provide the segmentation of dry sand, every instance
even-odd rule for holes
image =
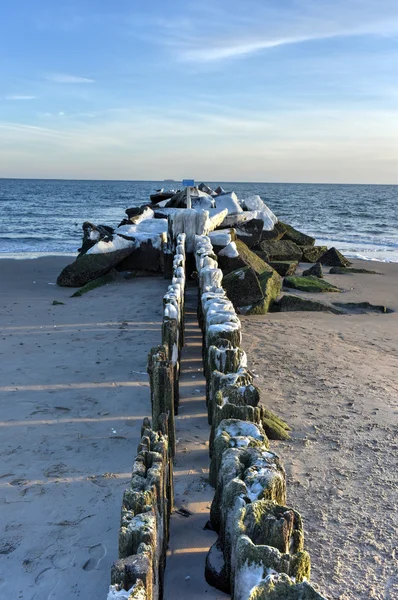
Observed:
[[[261,317],[243,317],[243,346],[258,377],[256,381],[268,406],[287,420],[293,429],[291,442],[272,442],[272,448],[280,454],[287,472],[288,504],[300,511],[305,518],[306,544],[312,558],[312,579],[329,598],[345,600],[398,600],[398,453],[398,313],[384,314],[340,315],[298,312],[294,313],[276,313]],[[355,261],[355,266],[381,271],[385,275],[325,275],[326,279],[348,291],[338,295],[337,301],[368,301],[398,310],[398,265]],[[334,300],[336,294],[313,294],[314,299]]]
[[[138,279],[100,288],[80,298],[70,298],[72,290],[51,285],[69,258],[44,258],[35,260],[0,260],[1,294],[1,385],[0,450],[2,461],[0,476],[1,536],[0,598],[6,600],[53,600],[106,598],[110,580],[110,566],[117,557],[117,540],[122,494],[130,477],[143,417],[151,414],[146,363],[149,348],[160,342],[161,300],[167,284],[164,279]],[[64,301],[64,305],[52,306],[53,300]]]
[[[70,299],[71,290],[51,285],[68,258],[50,258],[24,261],[0,260],[1,292],[1,425],[0,451],[3,458],[0,480],[1,521],[2,525],[0,599],[53,600],[106,598],[111,565],[117,554],[117,534],[123,490],[129,479],[143,417],[151,413],[145,361],[150,347],[160,342],[161,302],[167,283],[162,279],[137,279],[96,289],[82,298]],[[285,313],[242,318],[244,334],[243,344],[269,406],[288,420],[293,429],[291,442],[272,442],[272,448],[280,454],[288,473],[288,502],[304,514],[308,549],[312,555],[313,579],[328,598],[392,600],[398,598],[395,551],[397,536],[397,470],[398,314],[339,316],[325,313]],[[181,407],[177,422],[177,450],[175,474],[175,505],[192,511],[192,517],[173,514],[166,579],[165,600],[228,597],[207,585],[203,578],[205,551],[213,542],[216,534],[204,529],[213,492],[206,482],[209,428],[207,424],[200,356],[201,337],[195,321],[196,292],[190,291],[181,391]],[[366,300],[398,309],[397,286],[398,265],[357,263],[384,272],[384,276],[357,275],[327,276],[328,280],[348,290],[338,300]],[[52,306],[52,300],[64,301],[66,305]],[[321,294],[321,299],[336,298],[330,294]]]

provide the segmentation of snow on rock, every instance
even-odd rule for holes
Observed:
[[[232,240],[231,235],[229,232],[225,231],[214,231],[209,233],[209,237],[211,241],[212,245],[221,246],[223,247],[229,244]]]
[[[219,209],[227,209],[229,214],[234,214],[238,213],[243,212],[243,210],[239,203],[238,198],[234,191],[229,193],[225,193],[215,197],[216,207]]]
[[[89,249],[86,254],[104,254],[117,251],[118,250],[122,250],[130,247],[133,249],[137,247],[137,242],[134,240],[127,240],[117,235],[114,235],[113,240],[107,242],[103,240],[99,242]]]
[[[235,242],[230,242],[229,244],[222,249],[219,253],[219,255],[228,257],[229,258],[237,258],[239,255],[236,244]]]
[[[244,204],[247,209],[257,214],[254,218],[262,219],[264,223],[263,229],[269,231],[273,229],[278,220],[276,216],[271,210],[258,195],[254,195],[244,199]]]

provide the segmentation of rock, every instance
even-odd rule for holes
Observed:
[[[272,310],[283,312],[298,311],[330,312],[336,314],[344,314],[344,312],[324,303],[299,296],[286,294],[272,306]]]
[[[228,228],[230,229],[217,230],[213,231],[208,234],[213,247],[214,252],[217,256],[220,251],[224,249],[232,242],[236,240],[236,233],[234,228]]]
[[[323,254],[317,261],[324,265],[328,266],[347,267],[351,265],[347,258],[344,257],[336,248],[332,247]]]
[[[239,224],[235,229],[237,238],[242,241],[250,248],[256,245],[260,242],[263,229],[263,220],[259,219],[252,219]]]
[[[217,195],[224,194],[226,193],[224,189],[220,186],[219,186],[214,190]]]
[[[298,265],[298,261],[270,261],[268,264],[275,270],[276,270],[279,275],[283,277],[289,275],[294,275]]]
[[[254,269],[248,266],[245,266],[229,273],[223,278],[222,284],[226,292],[228,297],[236,308],[257,304],[263,299],[263,294],[258,277]]]
[[[56,280],[58,285],[68,287],[81,287],[103,275],[115,267],[132,252],[132,245],[112,252],[95,254],[84,254],[80,256],[72,263],[66,266]]]
[[[220,194],[215,197],[216,208],[221,210],[226,209],[228,210],[228,214],[234,214],[243,212],[243,210],[239,203],[238,197],[236,195],[234,191],[229,193],[224,193]]]
[[[267,257],[266,262],[273,261],[301,261],[302,257],[302,251],[300,247],[292,241],[283,239],[281,240],[262,240],[258,246],[259,250],[263,253],[262,258]]]
[[[247,247],[245,243],[240,240],[236,240],[227,247],[220,251],[218,255],[218,264],[225,275],[242,267],[249,266],[254,269],[258,275],[270,267],[258,256]]]
[[[258,195],[254,195],[244,199],[243,204],[246,210],[253,211],[257,212],[256,217],[263,221],[263,228],[265,231],[269,231],[273,230],[275,225],[279,221],[275,215]]]
[[[145,204],[144,205],[128,208],[124,211],[127,215],[129,223],[135,223],[134,219],[137,217],[142,215],[148,207],[148,206],[149,205]]]
[[[163,273],[164,269],[164,255],[161,248],[155,242],[154,246],[150,238],[146,242],[142,242],[135,248],[131,250],[133,251],[116,266],[116,271],[147,271],[157,273]]]
[[[205,578],[208,584],[225,593],[226,594],[230,594],[230,584],[226,569],[223,553],[219,541],[216,541],[211,547],[206,557],[205,568]]]
[[[292,288],[306,292],[314,293],[323,292],[341,292],[340,289],[325,281],[314,276],[310,275],[311,276],[300,276],[302,277],[289,276],[284,279],[284,287]]]
[[[306,581],[297,583],[285,573],[275,573],[263,580],[252,588],[249,600],[326,600],[326,598],[320,594]]]
[[[313,266],[308,269],[303,271],[303,276],[306,276],[311,275],[319,278],[323,278],[323,272],[322,267],[320,263],[315,263]]]
[[[202,182],[198,187],[199,190],[206,193],[207,194],[211,195],[215,193],[208,185]]]
[[[302,258],[302,262],[313,263],[317,262],[320,257],[327,251],[327,246],[315,246],[300,246],[303,253]]]
[[[111,269],[108,273],[88,283],[72,294],[71,298],[76,297],[80,297],[85,294],[92,290],[117,281],[122,281],[123,277],[115,269]]]
[[[375,312],[382,313],[392,313],[395,311],[384,306],[382,305],[374,305],[368,302],[350,302],[346,303],[338,302],[334,302],[333,305],[347,310],[352,311],[359,313]]]
[[[224,274],[223,285],[227,292],[228,296],[233,303],[235,308],[239,310],[242,314],[266,314],[273,301],[278,297],[281,287],[281,282],[278,273],[253,252],[242,241],[238,240],[234,243],[239,256],[230,257],[223,256],[223,251],[220,252],[218,257],[219,265],[222,269]]]
[[[103,225],[99,225],[97,226],[87,221],[82,224],[83,233],[83,237],[82,246],[78,251],[80,254],[84,254],[100,240],[109,241],[113,238],[114,229],[110,227]]]
[[[352,273],[369,274],[376,274],[381,275],[381,273],[374,271],[360,268],[340,267],[332,267],[329,272],[331,274],[348,274]]]
[[[291,226],[285,223],[280,222],[286,229],[284,236],[284,239],[290,240],[294,242],[300,246],[314,246],[315,242],[315,238],[312,237],[303,233]]]
[[[271,230],[263,230],[262,235],[262,241],[267,240],[273,240],[277,241],[283,238],[287,230],[286,226],[279,221],[273,226],[275,227]]]

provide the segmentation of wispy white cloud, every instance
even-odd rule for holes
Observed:
[[[9,95],[5,96],[6,101],[7,100],[33,100],[37,98],[36,96],[30,95]]]
[[[298,0],[291,6],[285,7],[278,2],[271,1],[266,3],[253,0],[247,0],[244,6],[234,0],[229,0],[228,4],[221,2],[216,11],[211,11],[204,0],[202,13],[212,15],[205,18],[188,7],[185,18],[188,24],[183,28],[163,28],[160,36],[160,24],[154,19],[152,33],[154,42],[167,45],[172,50],[179,61],[199,64],[212,63],[245,57],[274,48],[332,39],[365,36],[385,36],[398,34],[398,5],[390,0],[381,0],[377,5],[371,0],[324,0],[320,3],[312,0]]]
[[[95,81],[94,79],[83,77],[65,74],[52,74],[47,77],[48,80],[58,83],[65,84],[81,84],[94,83]]]

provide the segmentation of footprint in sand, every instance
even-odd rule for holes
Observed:
[[[106,551],[106,547],[101,543],[96,545],[89,548],[90,557],[83,566],[83,570],[87,571],[91,571],[98,568],[101,561],[105,556],[107,552]]]
[[[33,597],[32,600],[50,600],[50,598],[55,598],[52,595],[59,583],[59,572],[52,568],[46,568],[39,573],[35,579],[35,583],[38,588],[38,590]]]

